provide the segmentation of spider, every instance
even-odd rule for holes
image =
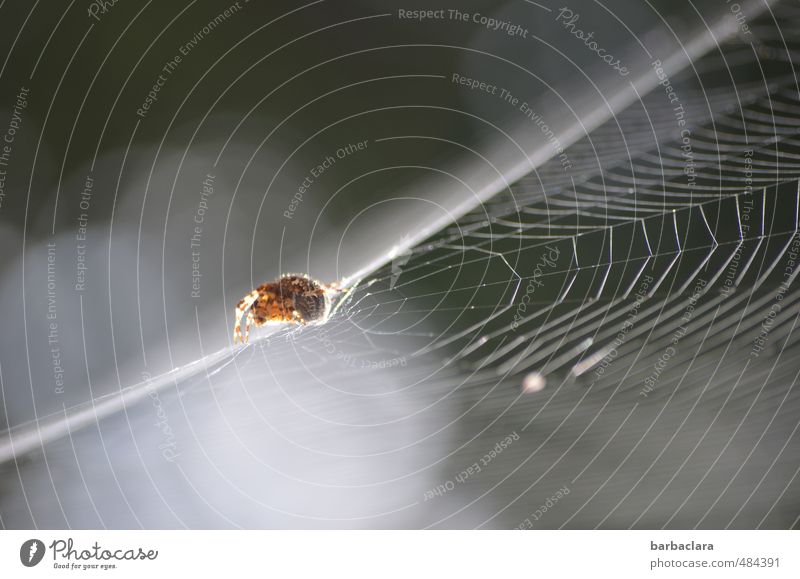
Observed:
[[[337,284],[326,285],[300,274],[287,274],[282,276],[275,282],[262,284],[243,298],[237,305],[235,311],[234,344],[239,341],[248,342],[251,323],[258,327],[270,323],[291,323],[303,325],[311,323],[324,323],[331,314],[333,297],[342,291]],[[246,315],[244,336],[242,336],[241,320]]]

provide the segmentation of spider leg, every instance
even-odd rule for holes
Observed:
[[[248,343],[251,325],[254,321],[254,315],[252,309],[247,311],[245,325],[244,343]]]
[[[233,339],[235,345],[238,341],[247,342],[247,335],[243,340],[242,336],[241,325],[241,319],[247,312],[246,330],[249,335],[249,327],[253,317],[251,309],[253,305],[259,296],[259,292],[257,290],[253,290],[236,305],[234,316],[235,322]]]

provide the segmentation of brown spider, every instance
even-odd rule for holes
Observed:
[[[244,297],[237,305],[235,310],[234,343],[248,341],[251,323],[258,327],[271,323],[291,323],[305,325],[311,323],[324,323],[330,315],[333,297],[341,291],[337,284],[325,285],[304,275],[294,274],[286,274],[274,282],[261,285]],[[241,319],[246,315],[244,338],[241,329]]]

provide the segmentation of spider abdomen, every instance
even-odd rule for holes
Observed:
[[[260,285],[237,304],[235,315],[234,341],[241,339],[246,342],[250,322],[260,326],[270,323],[293,323],[302,324],[317,323],[326,321],[331,311],[332,295],[339,291],[333,286],[326,286],[304,275],[288,274],[273,282]],[[243,315],[246,316],[246,331],[243,339],[241,333],[240,320]]]

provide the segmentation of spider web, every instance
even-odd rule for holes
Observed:
[[[616,366],[625,368],[629,355],[650,360],[678,326],[693,285],[699,278],[705,281],[691,320],[695,330],[718,318],[723,332],[704,346],[746,349],[779,282],[798,231],[798,175],[797,93],[793,74],[781,80],[740,86],[734,95],[728,88],[709,89],[704,107],[695,92],[677,87],[696,98],[685,101],[686,110],[707,109],[708,117],[691,126],[692,181],[688,183],[681,139],[666,140],[648,149],[646,137],[676,134],[674,113],[657,105],[663,94],[654,94],[570,149],[570,157],[583,161],[578,178],[565,174],[555,160],[412,252],[399,275],[394,264],[383,268],[367,286],[357,289],[344,316],[371,337],[403,332],[421,317],[436,316],[446,329],[435,335],[422,335],[414,356],[437,355],[484,375],[534,371],[563,377],[584,373],[613,340],[646,275],[651,279],[637,308],[636,327]],[[784,306],[774,320],[771,337],[786,338],[793,321],[796,296],[791,286],[796,274],[787,274]],[[517,324],[511,324],[527,284],[537,291]],[[702,334],[691,330],[683,340],[687,354]],[[537,261],[543,253],[558,253],[558,263],[550,266]],[[538,264],[546,266],[534,285],[532,272]],[[737,47],[729,62],[749,47]]]
[[[491,497],[492,505],[480,523],[487,526],[521,524],[520,512],[534,511],[563,484],[583,494],[575,504],[552,515],[545,526],[746,526],[796,524],[796,500],[790,492],[798,470],[789,458],[797,425],[798,398],[793,388],[796,378],[798,294],[792,262],[797,249],[800,163],[795,75],[783,65],[798,54],[772,59],[769,80],[737,78],[752,64],[753,46],[733,43],[722,54],[699,61],[696,73],[722,82],[698,88],[687,75],[674,83],[690,124],[691,180],[677,116],[658,89],[567,151],[576,168],[567,175],[558,161],[551,162],[359,284],[321,336],[317,330],[289,331],[262,343],[279,359],[288,359],[328,384],[355,384],[365,372],[370,376],[367,388],[347,390],[346,394],[389,396],[425,388],[431,407],[456,398],[469,425],[453,442],[442,483],[510,431],[533,437],[528,448],[509,451],[492,479],[458,486],[443,512],[433,509],[428,525],[454,526]],[[782,44],[765,25],[755,27],[762,53],[777,54]],[[798,16],[796,9],[780,7],[782,23]],[[775,505],[783,499],[786,513],[781,524]],[[519,307],[529,287],[534,289],[524,311]],[[382,378],[391,372],[394,384],[386,388]],[[264,371],[264,358],[250,361]]]
[[[207,428],[180,424],[185,448],[196,444],[215,471],[206,483],[186,466],[169,475],[151,466],[157,480],[177,476],[186,492],[213,515],[193,517],[190,507],[169,514],[184,525],[264,526],[264,515],[249,512],[251,502],[266,511],[269,526],[464,526],[519,527],[560,488],[569,488],[570,501],[534,526],[579,527],[797,526],[796,435],[799,400],[796,392],[798,295],[795,269],[800,211],[800,101],[793,67],[800,45],[788,46],[764,18],[751,26],[760,44],[732,42],[673,82],[688,124],[678,127],[674,109],[660,87],[566,151],[575,166],[567,174],[555,159],[417,247],[362,280],[344,296],[334,317],[323,326],[260,330],[247,348],[223,350],[157,379],[151,389],[175,385],[174,395],[164,391],[164,404]],[[446,486],[513,432],[526,443],[513,442],[491,458],[492,467]],[[149,393],[135,386],[127,403],[116,403],[134,425],[148,420],[148,413],[131,406]],[[325,481],[289,468],[289,456],[299,454],[327,471]],[[243,496],[239,504],[207,503],[219,497],[214,486],[234,479]],[[800,26],[800,10],[782,4],[774,11],[784,31]],[[305,489],[303,498],[276,504],[271,498],[295,484]],[[258,474],[232,475],[243,460],[258,466]],[[212,411],[221,408],[238,420],[218,422]],[[136,509],[131,508],[118,525],[134,524]],[[69,412],[94,412],[97,401]],[[62,450],[79,446],[71,433]],[[97,431],[81,431],[75,437],[97,438]],[[690,129],[688,155],[681,128]],[[768,70],[753,70],[756,55]],[[232,441],[246,450],[230,452]],[[698,75],[711,82],[697,87]],[[369,461],[366,472],[354,465]]]

